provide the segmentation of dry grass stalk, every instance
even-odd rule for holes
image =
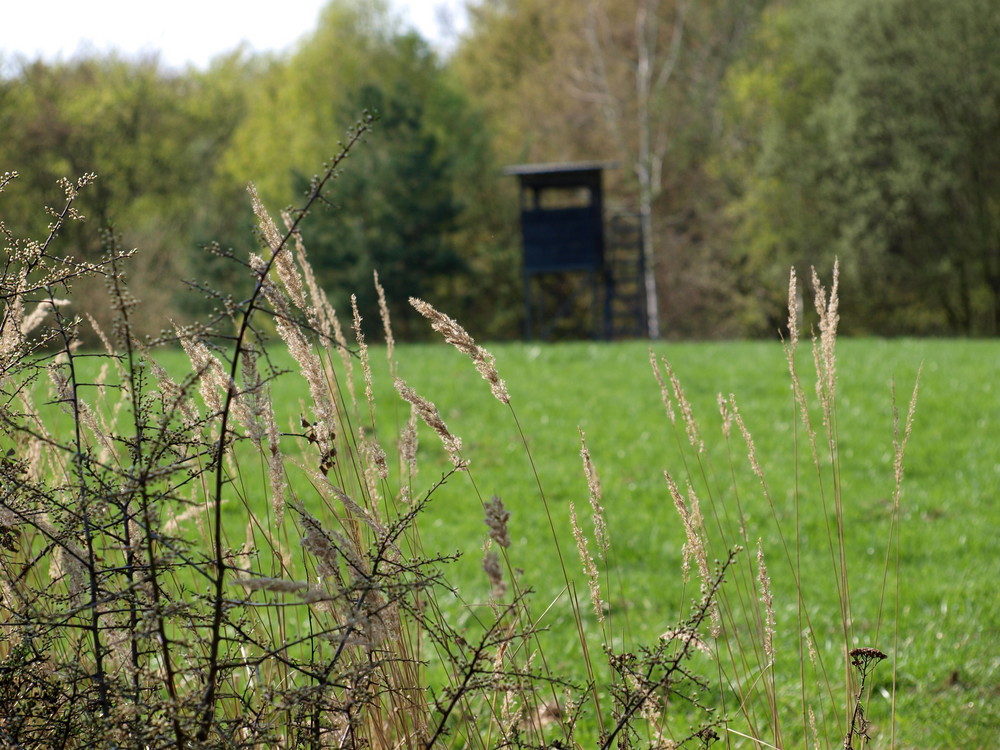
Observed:
[[[600,625],[604,626],[604,610],[600,587],[600,575],[589,549],[589,541],[579,525],[574,503],[570,501],[569,508],[571,527],[584,573],[587,578],[590,598],[593,609]]]
[[[461,456],[462,441],[448,430],[435,405],[421,396],[398,376],[394,381],[395,387],[402,398],[413,406],[420,417],[440,438],[451,461],[456,468],[464,468],[466,464]]]
[[[486,551],[483,562],[483,569],[487,576],[491,585],[493,598],[500,599],[505,596],[507,589],[507,584],[504,578],[503,569],[500,558],[496,551],[491,549]]]
[[[682,569],[686,576],[690,566],[690,561],[694,559],[703,583],[707,583],[712,578],[706,549],[703,537],[703,522],[698,501],[693,489],[689,489],[688,499],[681,493],[669,471],[665,470],[664,474],[675,508],[680,516],[685,533],[686,541],[683,548],[683,558]]]
[[[795,356],[799,339],[799,321],[802,306],[798,288],[797,276],[793,267],[790,272],[789,283],[788,311],[789,315],[788,319],[789,339],[783,343],[792,385],[794,401],[798,406],[799,416],[802,424],[806,431],[814,466],[819,467],[819,461],[817,437],[811,418],[806,394],[801,382],[796,363]]]
[[[416,405],[411,404],[409,416],[401,431],[399,443],[399,452],[401,461],[407,468],[411,476],[416,474],[418,469],[417,456],[419,445],[419,441],[417,433],[417,423],[418,411]]]
[[[321,359],[314,351],[305,334],[295,321],[285,295],[273,284],[261,277],[262,291],[274,310],[276,330],[286,345],[289,352],[299,365],[302,375],[308,385],[311,400],[310,408],[315,420],[311,425],[313,439],[317,444],[323,464],[328,464],[336,454],[336,428],[338,417],[328,378]],[[261,275],[268,268],[260,257],[251,257],[251,266]]]
[[[275,272],[284,287],[285,291],[296,308],[304,312],[308,311],[310,307],[307,301],[302,277],[296,265],[296,261],[291,250],[279,245],[279,252],[275,255],[272,247]],[[304,257],[305,251],[302,242],[301,235],[288,212],[284,211],[282,215],[283,222],[289,235],[294,238],[298,257]],[[266,211],[261,206],[261,210],[267,215]]]
[[[661,394],[669,417],[672,423],[676,422],[673,403],[675,402],[684,422],[689,443],[700,454],[704,452],[704,443],[700,436],[700,432],[691,407],[680,381],[666,358],[661,358],[661,362],[666,375],[665,379],[651,349],[650,354],[654,372],[661,389]],[[665,381],[669,380],[669,390]]]
[[[745,424],[740,413],[739,407],[736,403],[734,394],[730,394],[728,402],[729,403],[728,412],[737,426],[744,441],[747,447],[747,457],[750,466],[754,474],[760,482],[766,496],[770,495],[766,477],[757,455],[756,444],[750,431]]]
[[[716,398],[720,413],[721,419],[721,431],[727,442],[730,439],[733,420],[733,414],[728,401],[720,392]]]
[[[652,348],[649,348],[649,354],[650,364],[660,388],[661,398],[668,417],[672,425],[676,423],[676,414],[673,405],[673,401],[670,389],[662,372],[657,358]]]
[[[304,309],[309,325],[319,333],[322,341],[327,342],[334,340],[333,327],[336,316],[329,303],[327,296],[320,286],[316,278],[312,267],[308,260],[308,255],[300,232],[295,232],[295,261],[297,265],[297,269],[304,281],[305,288],[308,292],[308,302]]]
[[[828,435],[835,435],[834,408],[836,392],[836,340],[839,321],[839,264],[835,263],[833,271],[833,282],[828,296],[814,267],[812,271],[812,282],[815,300],[815,306],[819,319],[819,329],[818,340],[814,333],[814,357],[817,375],[816,393],[823,408],[825,427]]]
[[[503,548],[509,548],[511,543],[508,527],[510,515],[499,496],[493,496],[490,501],[484,503],[485,518],[484,522],[489,528],[489,537],[499,546]]]
[[[757,554],[759,595],[764,612],[763,629],[763,651],[772,666],[775,658],[774,642],[775,622],[774,604],[770,581],[765,562],[762,542],[759,538]]]
[[[377,293],[380,314],[386,346],[386,356],[390,369],[390,375],[396,376],[396,367],[394,357],[394,353],[395,343],[391,323],[391,319],[384,289],[380,283],[377,269],[374,273],[374,283]]]
[[[422,315],[431,321],[432,327],[444,336],[445,340],[470,357],[483,378],[490,383],[491,392],[501,403],[510,404],[510,398],[504,381],[500,378],[495,366],[495,360],[492,354],[476,344],[473,338],[458,323],[429,304],[417,298],[410,298],[411,305]]]
[[[276,226],[259,197],[255,186],[252,182],[247,185],[247,190],[251,198],[252,207],[257,219],[263,237],[273,256],[279,255],[284,247],[284,241]]]
[[[376,475],[383,480],[388,479],[388,468],[386,454],[374,434],[374,428],[376,421],[376,413],[372,371],[367,346],[361,324],[362,320],[355,295],[351,295],[351,301],[353,328],[358,346],[358,352],[365,383],[365,393],[369,411],[369,416],[372,433],[367,435],[363,427],[359,427],[359,442],[363,452],[368,459],[366,463],[367,471],[369,496],[374,502],[378,496],[377,484],[374,479]]]
[[[592,519],[594,527],[595,541],[598,547],[598,558],[605,562],[610,548],[610,543],[602,505],[602,492],[600,480],[589,451],[583,431],[579,430],[581,442],[581,456],[588,485],[589,497],[592,513]]]
[[[216,414],[222,410],[222,399],[218,391],[228,389],[229,379],[220,361],[212,354],[204,343],[195,340],[192,335],[182,329],[177,329],[178,340],[188,357],[194,371],[202,398],[211,413]]]
[[[109,433],[99,424],[99,419],[90,405],[80,397],[73,384],[59,364],[53,363],[47,368],[48,374],[54,388],[54,396],[56,401],[62,403],[66,412],[78,420],[80,424],[86,427],[102,448],[101,460],[107,461],[115,452],[115,447]]]
[[[334,337],[344,368],[347,390],[350,396],[352,412],[356,412],[358,407],[357,397],[354,388],[354,378],[353,361],[348,343],[339,319],[334,310],[330,310],[329,318],[331,323]]]

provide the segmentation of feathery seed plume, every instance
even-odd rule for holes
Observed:
[[[495,543],[504,548],[509,548],[511,543],[507,524],[511,514],[506,510],[500,497],[494,495],[489,502],[484,503],[485,517],[484,522],[490,528],[489,535]]]
[[[496,369],[493,355],[475,343],[474,339],[456,321],[437,310],[426,301],[410,297],[410,303],[419,313],[431,321],[433,329],[442,334],[446,341],[470,357],[483,378],[489,382],[493,396],[506,405],[510,400],[504,381],[500,378]]]
[[[307,303],[302,279],[296,266],[295,260],[290,250],[286,250],[277,254],[274,259],[276,272],[293,304],[300,310],[307,311],[309,307]],[[282,219],[287,230],[295,239],[297,247],[301,245],[301,237],[297,229],[293,231],[294,223],[287,211],[282,211]]]
[[[672,425],[676,423],[676,417],[669,389],[660,368],[659,363],[652,348],[649,351],[650,362],[661,391],[661,396],[667,415]]]
[[[488,550],[483,561],[483,569],[486,573],[492,587],[492,593],[493,597],[498,599],[504,596],[506,592],[507,586],[503,576],[503,569],[498,555],[495,550]]]
[[[603,603],[601,598],[599,573],[592,556],[589,551],[589,541],[580,527],[575,508],[575,504],[571,501],[569,505],[571,526],[584,573],[587,577],[591,603],[599,623],[603,625],[604,621]]]
[[[733,394],[730,394],[729,399],[730,410],[734,420],[747,446],[748,452],[748,459],[755,476],[757,477],[766,493],[768,492],[768,487],[763,470],[758,460],[755,443],[749,430],[746,426],[743,420]]]
[[[322,361],[313,350],[302,330],[293,319],[287,297],[273,284],[262,278],[264,295],[273,308],[275,324],[278,334],[285,343],[290,353],[299,365],[301,373],[308,385],[311,398],[311,409],[317,421],[312,426],[324,463],[336,455],[336,435],[337,413],[331,395]],[[251,265],[260,275],[266,271],[266,266],[259,257],[251,256]]]
[[[788,314],[789,346],[793,352],[797,345],[799,337],[799,330],[798,325],[801,312],[801,301],[798,294],[797,276],[794,267],[790,269],[788,297]]]
[[[722,419],[722,431],[724,436],[727,440],[730,438],[733,416],[726,399],[721,393],[717,393],[717,401]]]
[[[258,224],[262,234],[269,248],[274,255],[278,254],[283,247],[284,243],[275,223],[267,211],[259,197],[255,186],[252,182],[247,184],[247,190],[250,195],[253,210],[258,220]]]
[[[590,502],[594,527],[595,538],[598,548],[597,554],[600,560],[605,560],[610,546],[604,514],[604,510],[601,504],[602,492],[600,480],[588,449],[582,429],[580,429],[581,445],[581,455],[588,484]]]
[[[835,261],[833,272],[833,283],[828,297],[825,289],[821,283],[815,268],[811,269],[815,300],[815,305],[819,318],[819,346],[814,348],[818,378],[816,386],[817,395],[824,406],[824,417],[828,430],[836,391],[836,351],[835,347],[839,320],[838,308],[839,304],[839,261]]]
[[[395,363],[393,358],[394,352],[394,342],[389,311],[384,290],[379,280],[377,269],[374,273],[374,284],[377,292],[380,315],[382,321],[386,345],[386,356],[390,366],[391,374],[395,375]]]
[[[398,449],[400,458],[407,467],[411,475],[417,473],[417,455],[419,443],[417,432],[417,410],[415,405],[411,404],[410,409],[410,415],[406,423],[402,429],[398,445]]]
[[[773,662],[774,658],[774,649],[773,645],[775,628],[775,618],[770,580],[765,563],[761,540],[758,538],[758,550],[757,554],[758,570],[758,581],[760,589],[760,599],[764,607],[765,618],[764,625],[764,640],[763,647],[765,655]]]
[[[413,406],[423,421],[437,433],[443,444],[454,466],[461,469],[466,465],[460,455],[462,444],[461,439],[451,433],[441,417],[436,406],[416,393],[414,389],[407,385],[401,378],[397,377],[394,382],[397,391],[401,397]]]

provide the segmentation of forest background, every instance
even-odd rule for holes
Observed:
[[[85,56],[52,63],[0,56],[0,169],[22,175],[4,196],[5,212],[38,237],[51,218],[37,209],[62,199],[56,180],[96,171],[99,180],[78,199],[87,222],[65,228],[69,246],[84,260],[97,260],[115,240],[142,253],[128,274],[145,330],[198,317],[218,302],[197,289],[237,289],[242,282],[218,254],[247,258],[253,218],[244,185],[252,179],[271,210],[295,203],[361,112],[376,111],[380,119],[371,137],[344,165],[328,204],[314,211],[303,231],[311,260],[338,308],[357,292],[365,317],[377,320],[370,273],[376,268],[391,301],[397,337],[419,337],[405,303],[412,294],[437,304],[485,339],[514,338],[521,333],[522,295],[516,181],[501,174],[505,164],[607,160],[621,166],[605,173],[606,202],[612,210],[636,211],[648,221],[661,338],[726,338],[774,335],[786,313],[787,268],[842,264],[843,333],[889,335],[996,335],[1000,328],[1000,17],[995,0],[479,0],[468,5],[469,26],[447,56],[438,53],[380,0],[331,0],[315,29],[284,54],[255,54],[241,48],[215,59],[208,69],[169,70],[154,57]],[[105,325],[112,312],[96,282],[81,280],[76,296]]]

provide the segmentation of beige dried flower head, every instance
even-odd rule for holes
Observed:
[[[788,297],[788,313],[789,347],[793,352],[797,345],[799,338],[799,320],[802,310],[802,301],[798,289],[797,276],[794,267],[790,269]]]
[[[386,345],[386,356],[390,366],[392,374],[395,375],[394,350],[395,343],[392,331],[390,314],[384,290],[379,280],[377,269],[374,273],[374,284],[377,292],[380,316],[382,322]]]
[[[699,453],[704,453],[704,444],[700,437],[698,428],[690,402],[688,401],[680,380],[674,372],[668,360],[662,357],[659,363],[651,347],[649,351],[651,365],[660,388],[662,398],[666,412],[672,424],[676,424],[675,402],[683,419],[690,444]],[[663,368],[661,372],[661,362]]]
[[[722,393],[717,393],[717,402],[722,420],[722,432],[727,441],[730,438],[733,419],[733,415],[729,407],[728,402]]]
[[[826,427],[830,428],[830,416],[836,392],[836,343],[839,320],[839,262],[835,262],[833,272],[833,282],[828,296],[826,289],[822,286],[815,268],[812,269],[812,282],[814,290],[815,305],[819,318],[819,339],[818,346],[814,341],[814,356],[818,378],[816,385],[817,395],[824,406]]]
[[[253,209],[257,217],[261,232],[272,254],[276,255],[283,249],[285,242],[273,220],[264,206],[253,183],[248,183],[247,190],[250,195]]]
[[[417,410],[415,405],[411,404],[409,418],[402,428],[398,445],[398,453],[401,460],[411,475],[416,475],[418,468],[417,458],[419,443],[417,432]]]
[[[299,310],[308,311],[309,306],[307,302],[302,278],[296,266],[295,259],[289,249],[275,256],[275,267],[278,277],[281,281],[290,299]],[[286,211],[282,211],[282,220],[289,234],[295,238],[297,248],[301,247],[301,237],[290,214]]]
[[[603,506],[601,505],[602,493],[600,479],[586,443],[584,432],[580,428],[581,448],[581,455],[588,484],[589,496],[594,527],[595,539],[598,549],[597,554],[599,559],[605,560],[610,547]]]
[[[483,378],[489,382],[493,396],[506,405],[510,400],[504,381],[500,378],[496,369],[494,356],[475,343],[474,339],[456,321],[437,310],[427,302],[416,298],[410,298],[411,305],[422,315],[431,321],[433,329],[442,334],[446,341],[470,357]]]
[[[711,655],[711,649],[699,635],[693,630],[689,628],[683,628],[679,629],[670,629],[660,634],[659,639],[666,641],[675,641],[687,646],[691,647],[707,655]]]
[[[70,305],[70,300],[52,298],[39,302],[33,312],[25,316],[21,324],[21,333],[26,335],[35,329],[42,323],[49,313],[53,311],[58,307],[64,307]]]
[[[678,405],[685,424],[685,428],[691,445],[699,453],[704,453],[704,444],[700,437],[698,426],[690,403],[678,377],[667,360],[663,358],[662,362],[672,385],[675,399]]]
[[[589,551],[589,543],[579,524],[574,503],[570,501],[569,505],[571,526],[584,573],[588,580],[588,586],[592,606],[599,623],[603,625],[604,621],[604,603],[601,597],[599,573],[593,558]]]
[[[413,406],[423,421],[437,433],[443,444],[454,466],[461,469],[466,465],[461,456],[462,441],[448,430],[435,405],[418,394],[400,378],[397,377],[394,382],[396,389],[404,400]]]
[[[733,394],[729,394],[729,410],[747,446],[747,454],[750,465],[753,472],[761,484],[765,494],[769,493],[768,486],[763,469],[760,463],[757,455],[755,442],[751,433],[743,421],[740,411]]]
[[[373,380],[373,375],[369,359],[368,348],[362,328],[362,319],[358,306],[356,295],[352,294],[350,299],[352,314],[352,326],[358,346],[358,350],[365,386],[365,393],[372,425],[375,423],[375,406]]]
[[[687,499],[680,491],[669,471],[664,470],[664,474],[674,504],[683,524],[686,540],[682,550],[683,554],[682,569],[686,575],[690,567],[690,561],[694,560],[697,565],[702,582],[706,585],[711,579],[711,571],[703,536],[703,521],[697,497],[690,485]]]
[[[761,540],[758,539],[757,561],[758,565],[758,582],[760,590],[760,599],[764,607],[765,619],[764,618],[763,646],[765,655],[773,662],[774,658],[774,649],[775,617],[770,579],[766,567]]]
[[[652,347],[649,350],[650,363],[657,381],[660,387],[661,396],[667,415],[672,425],[676,422],[676,415],[673,406],[671,394]]]

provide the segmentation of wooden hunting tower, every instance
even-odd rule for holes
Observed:
[[[606,240],[601,172],[614,164],[589,162],[584,163],[518,165],[505,169],[504,174],[519,177],[523,250],[523,277],[525,300],[525,339],[548,338],[561,327],[565,331],[580,331],[580,320],[589,318],[588,333],[598,339],[642,335],[644,324],[641,239],[626,215],[617,215],[611,223],[611,236]]]

